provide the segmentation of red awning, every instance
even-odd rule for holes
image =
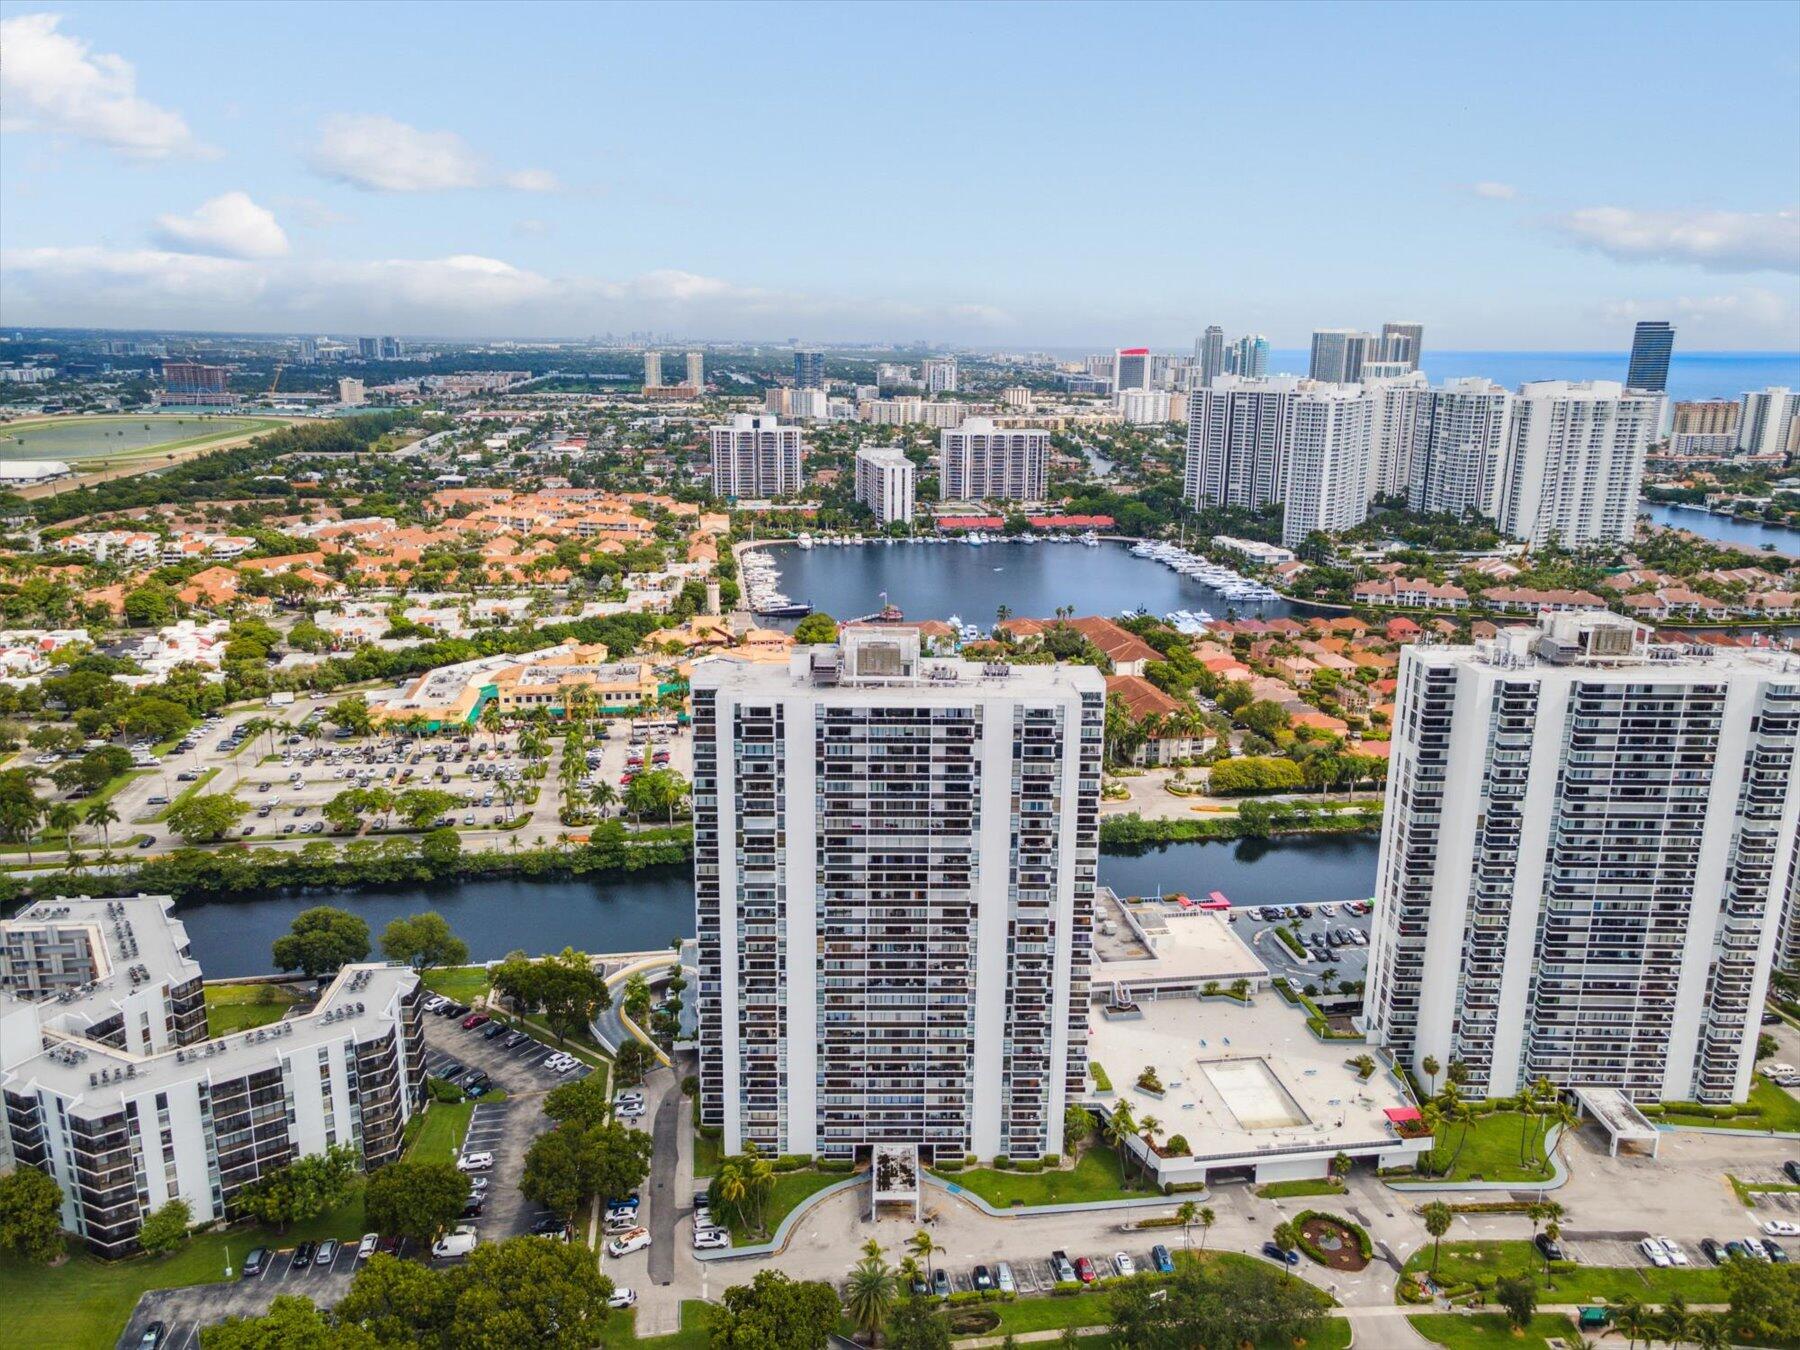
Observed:
[[[1407,1124],[1418,1124],[1422,1119],[1420,1111],[1414,1107],[1384,1108],[1384,1114],[1388,1121],[1396,1125]]]

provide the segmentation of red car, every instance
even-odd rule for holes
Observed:
[[[1075,1267],[1077,1277],[1083,1284],[1090,1284],[1095,1282],[1097,1278],[1097,1270],[1089,1258],[1083,1256],[1076,1259]]]
[[[492,1020],[488,1014],[480,1012],[474,1012],[462,1020],[461,1025],[463,1029],[474,1029]]]

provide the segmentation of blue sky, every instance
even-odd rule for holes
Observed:
[[[1800,5],[626,5],[0,4],[0,322],[568,337],[648,328],[697,338],[914,339],[985,346],[1184,345],[1208,322],[1298,347],[1312,328],[1419,319],[1439,348],[1620,348],[1638,316],[1674,319],[1686,348],[1800,349]]]

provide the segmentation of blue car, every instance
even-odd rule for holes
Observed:
[[[1158,1244],[1152,1247],[1150,1255],[1154,1269],[1159,1273],[1172,1273],[1174,1269],[1172,1258],[1168,1248],[1162,1244]]]
[[[1299,1261],[1299,1254],[1297,1250],[1286,1250],[1271,1241],[1262,1244],[1261,1252],[1266,1257],[1276,1262],[1291,1266],[1297,1265]]]

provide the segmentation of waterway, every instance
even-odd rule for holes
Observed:
[[[1639,513],[1658,525],[1681,530],[1721,543],[1762,550],[1770,550],[1787,556],[1800,558],[1800,531],[1778,525],[1744,520],[1700,510],[1641,502]]]
[[[1298,612],[1283,601],[1234,606],[1212,589],[1157,562],[1132,555],[1126,543],[1105,541],[1095,548],[1073,544],[999,542],[987,544],[904,542],[891,545],[819,546],[807,551],[785,543],[766,550],[778,569],[780,591],[842,621],[880,610],[883,594],[912,620],[959,618],[987,630],[1004,604],[1014,616],[1050,618],[1060,606],[1071,606],[1077,615],[1115,615],[1141,607],[1158,617],[1176,609],[1205,609],[1220,619],[1232,608],[1238,616],[1271,618]]]
[[[361,916],[375,939],[391,919],[436,908],[469,946],[472,960],[496,959],[517,948],[537,955],[570,946],[589,951],[653,950],[694,932],[692,877],[686,866],[640,872],[619,880],[480,879],[431,887],[325,889],[233,900],[206,900],[179,905],[176,914],[186,924],[194,955],[210,978],[270,973],[269,946],[302,910],[317,905],[335,905]],[[1178,891],[1202,895],[1217,889],[1239,904],[1363,898],[1374,893],[1377,841],[1373,835],[1301,836],[1276,840],[1212,841],[1155,846],[1130,854],[1103,853],[1099,880],[1126,895]]]

